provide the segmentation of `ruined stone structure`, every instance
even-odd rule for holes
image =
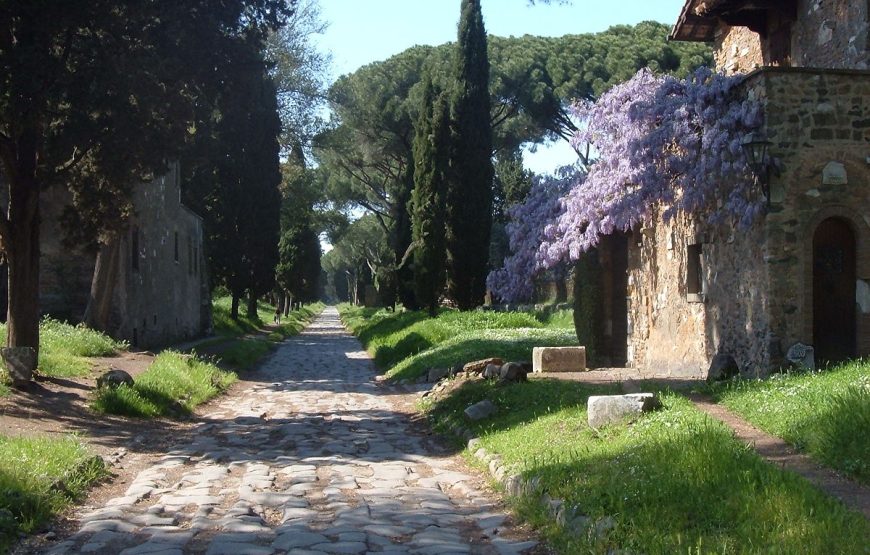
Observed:
[[[628,256],[627,279],[602,263],[602,287],[610,283],[619,291],[624,278],[627,302],[620,306],[617,294],[602,295],[607,316],[600,326],[609,328],[612,345],[625,341],[627,365],[662,375],[705,377],[712,358],[718,353],[733,355],[744,375],[763,375],[783,363],[786,349],[799,342],[814,346],[817,362],[870,355],[870,72],[868,68],[868,0],[804,0],[769,2],[730,0],[688,0],[671,35],[671,39],[714,41],[718,70],[744,74],[743,91],[764,104],[763,133],[771,140],[770,155],[778,160],[782,172],[770,176],[770,209],[748,230],[709,225],[702,217],[686,215],[630,233],[627,243],[603,242],[597,254],[600,261]],[[628,324],[623,337],[616,337],[613,323],[624,315]]]
[[[41,309],[44,313],[74,321],[85,319],[89,325],[141,348],[162,346],[201,335],[211,328],[210,295],[203,251],[203,230],[201,218],[180,203],[179,165],[175,164],[163,175],[134,188],[133,203],[135,213],[122,231],[101,248],[97,254],[64,247],[57,217],[65,203],[64,192],[53,192],[43,198],[41,297]]]

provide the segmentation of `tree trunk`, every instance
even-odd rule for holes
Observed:
[[[248,318],[255,319],[258,317],[257,306],[257,297],[251,292],[248,297],[247,302],[246,314]]]
[[[232,293],[231,312],[231,317],[234,321],[239,319],[239,315],[240,295],[236,293]]]
[[[285,312],[285,316],[289,316],[290,312],[293,310],[293,295],[287,291],[286,295],[284,308]]]
[[[108,331],[109,320],[118,274],[121,240],[119,234],[113,234],[106,243],[102,244],[96,259],[88,303],[82,321],[91,328],[103,331]]]
[[[567,299],[567,286],[566,279],[557,278],[555,281],[555,303],[564,303]]]
[[[10,179],[9,188],[9,233],[6,256],[8,268],[7,347],[32,347],[38,356],[39,347],[39,193],[32,173],[25,177],[19,176],[18,180]]]

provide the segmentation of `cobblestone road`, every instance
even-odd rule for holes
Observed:
[[[137,476],[124,495],[81,517],[81,529],[67,540],[52,547],[49,553],[119,553],[123,555],[240,554],[395,553],[446,554],[450,553],[511,554],[535,547],[535,542],[518,539],[491,498],[477,487],[478,479],[461,471],[461,463],[409,423],[404,414],[394,409],[396,391],[375,385],[372,364],[356,339],[345,332],[334,308],[327,309],[304,333],[284,343],[252,378],[261,381],[210,406],[192,443],[177,446]]]

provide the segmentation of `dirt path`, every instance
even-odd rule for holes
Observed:
[[[61,533],[57,541],[45,545],[29,544],[20,552],[149,554],[178,555],[186,553],[226,554],[319,553],[450,553],[511,554],[544,549],[522,529],[515,526],[475,473],[469,472],[461,459],[433,438],[425,427],[408,418],[409,396],[398,389],[376,383],[373,365],[355,338],[345,332],[334,309],[328,309],[304,333],[289,340],[230,394],[203,408],[190,432],[137,472],[127,488],[106,500],[95,500],[75,513],[69,535]]]

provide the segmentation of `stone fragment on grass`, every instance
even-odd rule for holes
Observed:
[[[584,346],[571,346],[569,347],[537,347],[533,348],[533,372],[537,373],[544,372],[565,372],[582,371],[586,370],[586,351]]]
[[[527,381],[527,375],[531,368],[531,363],[522,363],[510,362],[501,366],[499,374],[499,381],[505,383]]]
[[[5,347],[0,349],[0,353],[10,378],[14,386],[18,387],[26,385],[32,380],[33,372],[36,368],[37,364],[37,358],[36,351],[31,347],[23,346],[21,347]]]
[[[472,373],[479,374],[483,372],[488,364],[494,364],[500,366],[505,362],[502,359],[494,357],[466,363],[462,368],[465,373]]]
[[[587,403],[587,419],[590,427],[595,428],[635,418],[641,414],[658,408],[662,405],[656,395],[652,393],[634,393],[636,394],[599,396],[590,396]]]
[[[483,377],[486,379],[491,379],[498,378],[500,373],[501,366],[494,364],[488,364],[485,368],[483,372]]]
[[[432,368],[428,370],[427,378],[428,383],[435,383],[450,375],[450,369],[446,368]]]
[[[132,386],[134,381],[131,375],[125,371],[113,368],[97,378],[96,383],[98,388],[116,388],[123,384],[123,385]]]
[[[487,418],[496,412],[497,408],[489,399],[485,399],[466,408],[464,412],[467,419],[474,421],[478,421]]]

